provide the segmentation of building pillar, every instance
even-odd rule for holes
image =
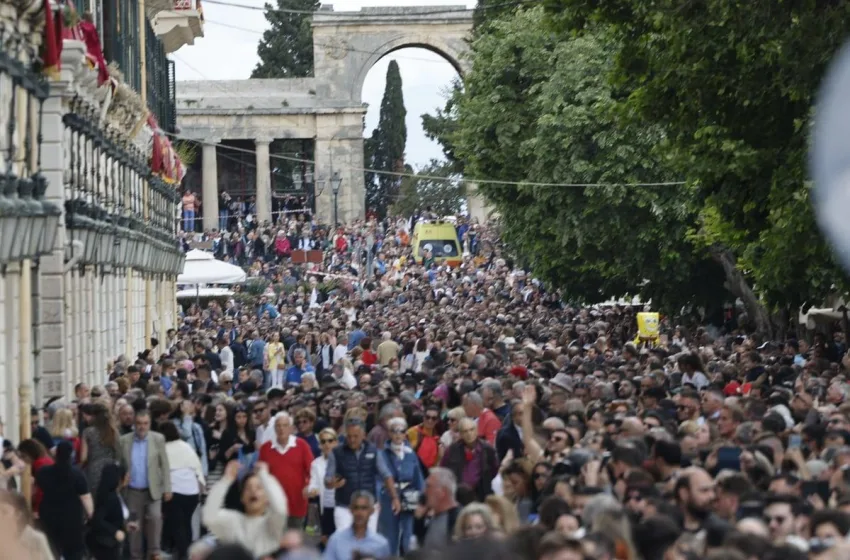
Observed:
[[[6,368],[4,374],[6,386],[6,392],[4,396],[4,411],[5,433],[7,438],[18,438],[20,431],[20,418],[18,402],[18,390],[22,365],[20,359],[20,291],[21,285],[20,276],[21,266],[19,262],[7,264],[4,278],[5,298],[6,306],[1,310],[5,315],[5,364]]]
[[[201,200],[203,211],[203,226],[204,230],[218,229],[219,214],[218,199],[219,194],[217,176],[218,172],[217,159],[217,146],[220,141],[219,139],[208,139],[204,141],[202,152],[202,193]]]
[[[256,199],[257,223],[261,224],[267,221],[272,222],[271,207],[271,182],[270,157],[269,150],[271,139],[264,137],[255,139],[256,155],[256,184],[257,190]]]
[[[317,137],[315,147],[315,176],[317,181],[324,181],[324,188],[317,189],[316,206],[320,223],[332,223],[334,199],[330,180],[337,172],[342,181],[336,203],[338,220],[344,224],[365,217],[364,146],[362,131],[362,119],[365,114],[365,109],[356,109],[333,115],[317,115]]]
[[[35,319],[39,326],[40,358],[36,375],[41,379],[39,395],[43,399],[64,396],[71,370],[69,366],[73,359],[73,346],[68,345],[73,316],[66,312],[71,309],[69,277],[65,273],[65,246],[69,240],[65,225],[64,207],[65,199],[64,189],[66,165],[66,143],[70,143],[62,119],[66,111],[66,99],[71,96],[74,77],[85,60],[86,45],[78,41],[64,40],[61,58],[61,70],[59,79],[51,82],[49,96],[44,102],[41,128],[42,136],[42,172],[47,180],[46,199],[62,209],[58,231],[52,253],[41,257],[39,266],[40,272],[39,308]]]

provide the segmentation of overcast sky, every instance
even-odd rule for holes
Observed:
[[[442,159],[443,155],[438,144],[427,139],[423,133],[420,115],[444,105],[443,93],[457,74],[451,65],[438,55],[423,49],[402,49],[380,60],[371,70],[364,84],[363,101],[369,104],[366,127],[369,135],[377,123],[380,104],[384,90],[387,67],[391,60],[397,60],[401,71],[407,118],[408,139],[407,144],[407,161],[417,168],[433,158]],[[205,20],[204,37],[196,40],[194,46],[185,46],[172,55],[175,61],[178,80],[205,80],[247,79],[258,61],[257,45],[267,24],[262,11],[206,3],[203,8]],[[363,6],[392,6],[475,5],[475,0],[339,0],[332,3],[336,11],[347,10],[358,10]],[[265,0],[234,0],[234,3],[262,7]]]

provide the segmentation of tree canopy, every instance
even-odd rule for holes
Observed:
[[[731,296],[741,298],[759,330],[773,335],[779,312],[792,313],[806,301],[814,303],[847,288],[847,281],[817,229],[810,204],[806,154],[814,96],[826,66],[850,29],[850,4],[814,1],[751,4],[738,0],[710,0],[698,2],[618,0],[602,3],[579,0],[546,0],[546,9],[517,7],[510,15],[478,22],[471,47],[472,70],[441,113],[422,119],[427,133],[441,142],[446,153],[470,180],[479,177],[520,182],[561,183],[646,183],[671,181],[685,184],[663,187],[585,187],[483,186],[481,190],[501,213],[506,238],[518,256],[532,264],[534,272],[579,300],[638,292],[671,311],[688,304],[703,306]]]
[[[547,0],[555,32],[562,37],[585,32],[602,22],[610,26],[619,43],[609,78],[616,87],[628,95],[625,106],[638,120],[659,124],[664,129],[671,168],[696,188],[698,215],[692,236],[727,269],[728,285],[757,316],[759,311],[744,287],[755,287],[756,296],[771,309],[794,309],[805,301],[818,302],[844,283],[844,277],[818,231],[810,203],[806,164],[810,120],[816,91],[828,63],[846,37],[850,21],[850,4],[818,1],[752,3],[739,0],[710,0],[699,2],[618,0],[591,4],[581,0]],[[765,331],[765,317],[755,317]]]
[[[401,176],[390,174],[404,171],[404,161],[407,136],[406,117],[402,87],[402,80],[398,64],[394,59],[388,65],[385,90],[381,105],[378,125],[364,145],[366,168],[384,173],[365,172],[366,206],[368,211],[373,211],[380,217],[384,217],[389,207],[398,195],[402,180]]]
[[[265,3],[265,17],[271,26],[264,32],[258,47],[258,54],[260,61],[252,72],[251,78],[265,78],[270,79],[307,77],[312,75],[314,66],[311,15],[301,12],[312,12],[317,10],[321,4],[319,0],[276,0],[276,7],[269,3]]]
[[[609,295],[641,292],[661,305],[676,306],[685,303],[708,306],[718,302],[722,294],[720,266],[697,254],[687,236],[693,190],[685,186],[630,187],[613,184],[671,181],[675,176],[654,148],[665,141],[662,128],[621,119],[616,93],[606,79],[619,45],[607,28],[601,27],[565,42],[544,29],[545,13],[540,7],[521,11],[492,23],[473,43],[473,68],[465,80],[465,89],[454,94],[458,118],[448,137],[469,178],[484,177],[517,182],[587,184],[605,183],[610,186],[574,187],[480,185],[480,189],[501,214],[504,234],[519,259],[532,267],[536,275],[563,289],[569,298],[595,302]]]

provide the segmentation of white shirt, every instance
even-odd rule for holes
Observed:
[[[273,425],[270,420],[267,425],[263,426],[258,426],[256,429],[256,444],[258,448],[268,441],[271,441],[276,439]]]
[[[321,455],[315,458],[311,464],[310,480],[308,486],[309,491],[315,490],[319,492],[320,506],[322,510],[335,507],[335,490],[326,488],[324,482],[327,465],[327,459]]]
[[[234,357],[232,349],[228,346],[224,346],[219,352],[219,355],[222,362],[223,367],[223,371],[230,372],[234,372]]]
[[[342,376],[338,378],[335,377],[337,383],[346,389],[351,390],[357,386],[357,381],[350,370],[345,369]]]
[[[338,344],[334,350],[333,355],[333,363],[338,363],[339,361],[347,356],[348,352],[347,346],[344,344]]]
[[[286,452],[296,446],[296,436],[290,435],[285,446],[281,446],[276,436],[270,440],[272,444],[272,448],[283,456]]]

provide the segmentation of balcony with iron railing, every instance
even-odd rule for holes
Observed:
[[[200,0],[148,0],[146,6],[148,14],[157,35],[162,41],[167,53],[173,52],[185,45],[193,45],[195,39],[203,36],[203,13]]]

